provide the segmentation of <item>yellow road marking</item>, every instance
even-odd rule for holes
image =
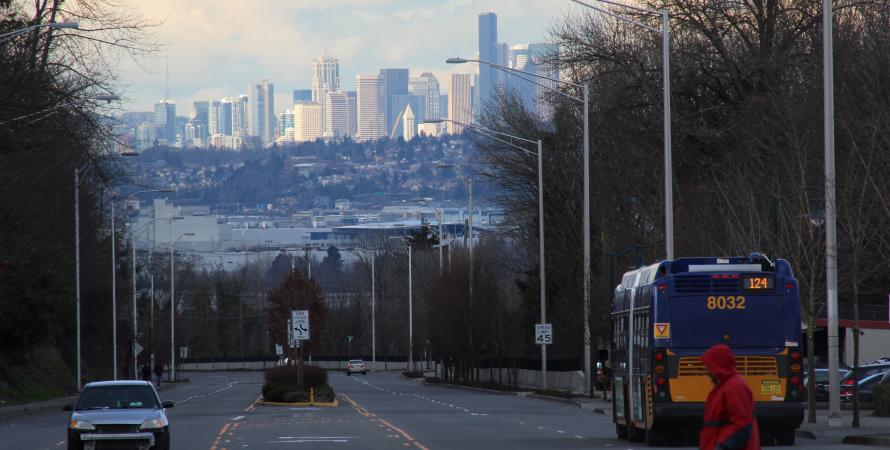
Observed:
[[[409,446],[412,444],[422,450],[430,450],[425,446],[423,445],[406,432],[380,417],[372,413],[345,394],[341,393],[339,395],[347,401],[362,415],[369,418],[374,418],[392,430],[398,433],[408,441],[404,445]]]

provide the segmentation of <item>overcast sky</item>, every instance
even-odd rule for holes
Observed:
[[[204,100],[245,94],[248,83],[265,78],[274,83],[276,94],[276,110],[281,111],[292,106],[292,89],[309,89],[311,85],[311,62],[325,50],[340,61],[341,89],[353,90],[357,73],[376,73],[383,67],[408,67],[413,76],[429,70],[438,77],[443,90],[448,89],[444,74],[469,70],[468,66],[451,66],[443,62],[449,56],[472,57],[478,48],[478,13],[493,10],[498,16],[498,41],[513,44],[545,41],[550,26],[567,12],[578,8],[566,0],[274,0],[256,1],[234,0],[130,0],[148,17],[164,21],[155,34],[167,46],[161,57],[136,61],[121,61],[121,81],[125,86],[125,108],[131,110],[151,110],[153,104],[163,98],[165,57],[169,58],[170,98],[177,102],[177,115],[188,115],[192,100]]]

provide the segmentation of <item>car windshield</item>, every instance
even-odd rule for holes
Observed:
[[[352,364],[361,364],[365,362],[362,360],[350,360],[349,363]]]
[[[160,408],[159,402],[152,388],[147,386],[105,386],[89,387],[84,390],[79,399],[75,408],[77,410],[127,409],[151,408],[156,409]]]

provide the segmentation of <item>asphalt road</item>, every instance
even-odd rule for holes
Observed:
[[[646,445],[617,440],[614,436],[614,426],[607,417],[561,403],[424,385],[403,379],[392,373],[347,376],[331,372],[330,381],[339,398],[340,406],[303,408],[260,406],[254,404],[260,393],[263,374],[256,372],[187,373],[192,382],[161,390],[161,399],[177,401],[177,405],[169,410],[174,446],[177,450],[297,449],[353,448],[370,449],[621,449],[642,448]],[[19,450],[65,449],[66,412],[52,411],[44,413],[0,420],[0,449]],[[798,447],[813,449],[856,448],[854,446],[799,440]]]

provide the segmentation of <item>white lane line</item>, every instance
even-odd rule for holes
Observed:
[[[557,433],[563,434],[566,433],[562,430],[557,430]]]
[[[583,439],[583,437],[581,436],[575,435],[577,436],[573,436],[578,439]]]
[[[238,416],[237,416],[231,419],[232,421],[236,421],[244,418],[246,416],[240,415]]]

